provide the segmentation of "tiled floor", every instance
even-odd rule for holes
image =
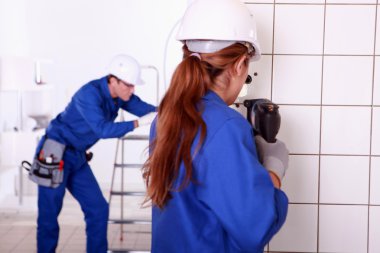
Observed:
[[[1,204],[0,211],[0,253],[31,253],[36,252],[36,197],[25,197],[23,206],[18,206],[17,201],[14,197],[11,197]],[[60,235],[57,253],[73,253],[86,252],[86,247],[85,224],[83,220],[83,215],[79,206],[75,200],[68,194],[66,194],[63,209],[59,218],[60,228]],[[120,242],[121,229],[121,225],[109,224],[108,229],[108,237],[109,249],[129,249],[137,251],[149,251],[150,247],[151,233],[150,225],[124,225],[122,236],[125,238]],[[126,213],[127,217],[150,219],[150,212],[149,208],[142,209],[138,210],[140,200],[135,199],[133,200],[125,201]],[[115,197],[112,201],[111,212],[111,216],[117,218],[120,212],[119,204]]]
[[[35,196],[26,196],[23,201],[23,205],[19,206],[17,197],[10,197],[0,203],[0,253],[36,253],[36,215],[37,211],[36,202],[37,200]],[[86,247],[85,225],[80,207],[76,201],[68,192],[65,196],[63,208],[59,217],[60,229],[60,237],[56,253],[86,253]],[[121,226],[116,224],[108,224],[108,236],[109,252],[131,252],[135,253],[146,252],[150,252],[151,230],[150,225],[125,225],[122,231]],[[125,218],[145,219],[149,220],[151,213],[150,208],[139,208],[143,198],[134,197],[131,199],[125,199]],[[118,218],[120,214],[120,202],[116,196],[111,202],[110,214],[110,218]],[[108,191],[104,191],[104,196],[108,196]],[[119,239],[123,234],[123,240]],[[278,251],[275,253],[282,253]]]

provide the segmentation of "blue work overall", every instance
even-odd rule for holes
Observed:
[[[172,197],[162,210],[157,207],[153,207],[152,222],[152,253],[196,253],[200,252],[215,253],[262,253],[264,247],[283,224],[287,215],[288,199],[284,192],[274,187],[268,172],[258,161],[252,128],[246,119],[237,112],[229,107],[216,93],[209,91],[202,100],[204,110],[202,115],[207,127],[206,137],[202,146],[197,153],[193,161],[193,180],[183,191],[171,191]],[[180,167],[179,179],[176,183],[177,188],[181,183],[185,173],[183,162]],[[192,153],[198,145],[199,134],[193,142]],[[155,121],[151,130],[151,141],[155,136]]]
[[[142,101],[138,96],[134,95],[126,102],[118,98],[112,98],[108,87],[107,76],[90,82],[79,89],[63,112],[58,115],[49,125],[46,132],[45,138],[51,138],[67,146],[64,155],[64,179],[62,184],[57,188],[38,187],[38,211],[37,244],[39,253],[51,253],[56,251],[59,235],[58,216],[61,210],[66,188],[80,204],[85,217],[87,241],[87,253],[103,253],[107,251],[107,238],[108,204],[104,198],[102,193],[89,165],[86,160],[86,151],[100,139],[107,138],[119,138],[134,129],[133,121],[123,122],[114,122],[120,108],[140,117],[157,109],[155,107]],[[43,143],[43,139],[37,149],[37,153]]]

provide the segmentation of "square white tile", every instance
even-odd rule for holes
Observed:
[[[321,5],[276,5],[275,24],[274,54],[321,54],[323,46],[323,33],[324,7]]]
[[[326,3],[343,4],[376,4],[376,0],[326,0]]]
[[[373,104],[376,105],[380,106],[380,57],[376,55],[375,60],[375,70],[374,83],[373,100]],[[379,42],[379,46],[380,48],[380,44]],[[380,41],[380,36],[379,39]],[[380,33],[380,30],[379,31]],[[380,53],[380,50],[379,51]]]
[[[261,3],[274,3],[274,0],[250,0],[244,1],[246,0],[241,0],[241,2],[243,2],[248,5],[250,4]]]
[[[276,3],[286,3],[303,4],[323,4],[326,2],[323,0],[276,0]]]
[[[371,105],[372,97],[372,87],[373,65],[373,57],[359,56],[325,56],[324,60],[323,89],[322,100],[323,104],[338,105]]]
[[[341,252],[349,253],[367,252],[367,240],[368,206],[323,205],[320,206],[319,221],[319,252]]]
[[[263,55],[259,61],[255,62],[251,62],[249,68],[249,73],[253,80],[248,86],[248,91],[247,98],[266,98],[271,99],[271,84],[272,62],[272,56]],[[255,77],[254,73],[258,73]]]
[[[370,204],[375,205],[380,205],[380,157],[372,157],[371,161],[371,165],[370,184]]]
[[[257,30],[257,34],[260,45],[261,52],[265,54],[272,54],[273,34],[273,24],[274,4],[249,4],[247,5],[253,16],[256,22]]]
[[[358,155],[369,155],[370,137],[370,123],[371,111],[370,107],[354,107],[348,106],[344,107],[334,106],[325,106],[322,108],[321,151],[322,154],[335,154]]]
[[[289,160],[289,166],[285,176],[282,182],[282,188],[287,195],[290,202],[295,203],[318,203],[318,180],[319,160],[318,156],[302,155],[290,155]]]
[[[380,155],[380,107],[375,107],[373,108],[372,117],[372,147],[371,151],[372,155]]]
[[[375,16],[376,6],[354,5],[326,5],[326,12],[325,37],[325,53],[328,54],[370,55],[374,53]]]
[[[290,153],[303,154],[318,154],[319,152],[320,121],[320,106],[288,106],[282,105],[279,110],[281,117],[281,125],[279,133],[278,138],[285,142],[290,152]]]
[[[379,55],[380,53],[380,26],[379,28],[380,24],[380,13],[378,10],[377,14],[377,18],[376,35],[376,50],[375,48],[376,55]]]
[[[269,243],[269,250],[271,251],[304,252],[317,252],[317,215],[318,209],[317,205],[289,205],[288,215],[285,224]]]
[[[370,209],[369,228],[369,253],[376,253],[380,252],[380,242],[379,238],[380,232],[380,206],[371,206]]]
[[[320,175],[320,203],[337,204],[368,204],[369,188],[369,157],[349,156],[321,156]]]
[[[320,104],[321,90],[322,64],[322,56],[293,56],[275,55],[273,63],[274,64],[273,75],[273,98],[277,103],[300,104]]]

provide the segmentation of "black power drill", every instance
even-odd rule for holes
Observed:
[[[280,128],[281,118],[279,112],[279,106],[271,101],[267,99],[250,99],[242,102],[247,109],[247,119],[253,127],[254,131],[254,135],[260,134],[268,143],[272,143],[276,142],[276,136]]]

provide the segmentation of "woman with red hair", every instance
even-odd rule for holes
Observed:
[[[177,39],[183,42],[183,59],[174,72],[170,86],[159,107],[158,115],[151,128],[150,155],[144,167],[144,176],[147,186],[147,201],[151,200],[153,205],[152,226],[152,252],[174,253],[185,252],[205,252],[209,253],[238,252],[262,252],[264,247],[284,223],[287,212],[288,200],[284,192],[279,189],[280,183],[288,164],[288,152],[284,143],[278,140],[274,143],[268,143],[258,136],[256,145],[251,125],[245,118],[229,107],[236,99],[247,77],[250,61],[259,59],[260,51],[256,36],[255,22],[245,5],[238,0],[197,0],[189,6],[182,20]],[[258,157],[256,146],[261,151]]]

